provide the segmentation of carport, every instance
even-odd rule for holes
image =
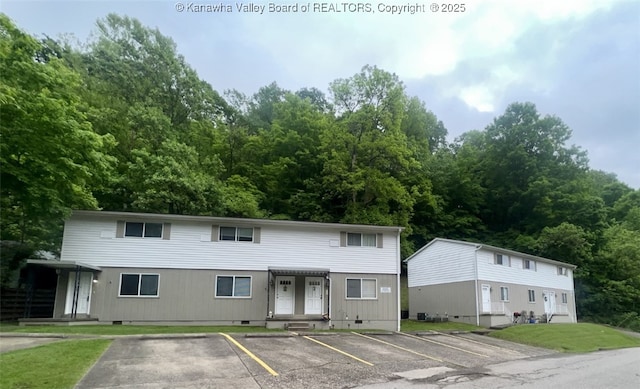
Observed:
[[[20,324],[46,324],[43,322],[51,322],[48,324],[65,323],[75,321],[98,320],[90,318],[90,308],[93,282],[97,282],[97,275],[102,268],[77,261],[65,261],[51,260],[29,259],[27,263],[27,298],[25,304],[25,318],[19,320]],[[52,318],[42,319],[30,317],[31,300],[30,296],[33,292],[33,274],[38,267],[42,267],[54,269],[57,275],[57,283]]]

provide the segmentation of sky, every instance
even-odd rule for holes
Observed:
[[[261,2],[148,0],[132,1],[31,1],[3,0],[0,7],[21,29],[37,37],[71,34],[82,43],[90,39],[96,20],[112,13],[138,18],[146,27],[157,28],[176,42],[178,51],[195,70],[221,94],[226,90],[235,89],[250,95],[274,81],[281,87],[293,91],[306,87],[315,87],[327,93],[330,82],[355,75],[367,63],[398,75],[410,96],[417,96],[446,125],[450,142],[466,131],[484,129],[513,102],[533,102],[542,115],[555,115],[571,128],[573,135],[569,142],[587,151],[592,169],[616,174],[619,180],[636,189],[640,189],[640,0],[477,0],[464,3],[419,1],[302,2],[286,1]],[[240,12],[237,7],[241,5],[265,6],[263,12]],[[214,7],[224,8],[226,12],[210,12]],[[448,8],[459,12],[442,12]]]

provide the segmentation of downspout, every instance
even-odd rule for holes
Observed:
[[[400,245],[401,241],[400,237],[402,229],[399,227],[397,235],[396,253],[397,259],[397,319],[396,317],[397,323],[397,331],[399,332],[401,329],[401,285],[400,287],[401,279],[401,258]]]
[[[271,270],[268,270],[267,289],[267,313],[266,317],[271,319],[271,315],[269,314],[270,310],[270,299],[271,283],[272,273],[271,275]]]
[[[475,287],[475,299],[476,321],[476,326],[480,327],[479,314],[479,309],[478,286],[478,254],[477,256],[478,250],[482,247],[480,246],[476,246],[474,253],[474,265],[475,275],[474,279]]]
[[[329,323],[329,327],[332,328],[332,318],[333,316],[331,310],[332,289],[332,287],[331,278],[328,274],[327,278],[329,287],[328,296],[328,311]]]

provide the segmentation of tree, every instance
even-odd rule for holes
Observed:
[[[53,248],[60,238],[61,223],[72,208],[97,208],[97,202],[92,193],[92,188],[108,176],[112,160],[104,154],[113,143],[113,137],[96,135],[88,121],[79,94],[82,79],[57,58],[51,57],[45,62],[38,62],[37,55],[43,47],[32,37],[22,32],[4,15],[0,14],[0,66],[4,70],[0,87],[0,102],[2,143],[0,143],[2,224],[1,229],[2,239],[28,243],[38,248]]]

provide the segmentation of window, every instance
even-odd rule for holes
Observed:
[[[561,297],[562,304],[567,304],[568,302],[568,298],[567,293],[563,293],[562,292]]]
[[[220,227],[220,232],[219,239],[222,241],[230,241],[253,242],[253,228],[231,227]]]
[[[535,291],[530,289],[528,291],[528,298],[530,303],[535,303]]]
[[[251,276],[217,276],[216,281],[216,297],[226,297],[251,298]]]
[[[535,261],[533,261],[525,259],[524,261],[523,259],[523,268],[529,270],[536,270],[536,265]]]
[[[505,266],[510,266],[510,260],[509,256],[504,255],[500,254],[495,254],[494,259],[495,264]]]
[[[347,246],[356,246],[377,247],[376,234],[371,234],[351,233],[347,233]]]
[[[558,275],[562,275],[567,276],[568,274],[568,269],[564,267],[560,266],[557,267],[558,273]]]
[[[159,275],[157,274],[143,274],[121,273],[120,282],[120,289],[119,296],[148,297],[158,297]]]
[[[509,301],[509,291],[508,287],[500,287],[500,295],[501,301]]]
[[[162,238],[163,227],[163,223],[154,223],[132,222],[126,222],[125,227],[125,237],[134,237],[157,238]]]
[[[377,279],[346,279],[347,288],[346,293],[346,297],[349,299],[376,299],[377,297],[376,291],[377,291]]]

